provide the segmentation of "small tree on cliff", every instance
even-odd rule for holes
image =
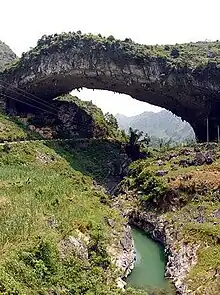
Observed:
[[[142,147],[146,147],[147,146],[148,148],[150,141],[150,137],[147,133],[144,135],[143,131],[139,131],[138,129],[132,129],[130,126],[129,131],[129,144],[134,146],[134,145],[138,144]]]

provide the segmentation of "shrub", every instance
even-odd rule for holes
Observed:
[[[174,47],[171,51],[170,56],[174,58],[178,58],[180,55],[179,50],[178,49]]]

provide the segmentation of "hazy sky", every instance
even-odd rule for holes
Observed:
[[[35,1],[25,0],[0,0],[1,13],[0,24],[0,39],[6,43],[19,55],[30,48],[35,46],[37,41],[42,35],[66,31],[75,31],[80,30],[84,33],[100,33],[103,35],[113,35],[117,38],[123,38],[130,37],[136,42],[148,44],[159,44],[178,43],[203,40],[208,39],[213,40],[220,39],[219,30],[220,21],[219,18],[219,12],[220,4],[219,0],[186,0],[182,1],[178,0],[107,0],[39,0]],[[153,110],[157,111],[159,109],[144,103],[138,102],[121,94],[114,94],[103,91],[95,91],[87,90],[76,94],[83,99],[91,99],[105,111],[109,111],[115,114],[118,112],[130,115],[136,114],[148,110]]]

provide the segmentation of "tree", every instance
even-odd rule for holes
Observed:
[[[141,149],[142,148],[149,145],[150,141],[150,138],[148,134],[146,133],[144,137],[143,135],[143,131],[139,131],[138,129],[132,129],[130,126],[129,131],[129,141],[127,145],[126,146],[126,151],[128,155],[132,160],[136,160],[140,158],[144,158],[146,155],[146,153],[142,152]]]
[[[118,124],[117,120],[113,115],[108,112],[105,114],[105,119],[108,125],[112,128],[117,130],[118,128]]]
[[[130,38],[125,38],[124,42],[131,43],[133,43],[133,40]]]
[[[147,146],[148,148],[150,141],[150,137],[147,133],[144,135],[143,131],[139,131],[138,129],[132,129],[130,126],[129,131],[129,144],[132,145],[138,144],[142,147],[143,147]]]
[[[146,133],[143,138],[144,139],[142,139],[138,142],[142,143],[140,144],[143,145],[144,147],[146,147],[144,146],[149,147],[150,142],[151,140],[149,135],[147,134],[149,133]]]
[[[139,131],[138,129],[133,129],[131,126],[129,129],[129,145],[133,146],[137,144],[139,140],[142,136],[143,135],[143,131]]]
[[[111,35],[107,37],[107,40],[112,41],[116,40],[115,39],[113,35]]]

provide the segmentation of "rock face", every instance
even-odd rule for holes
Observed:
[[[72,89],[84,87],[92,89],[102,89],[127,94],[138,100],[147,102],[167,109],[191,124],[199,140],[206,141],[206,118],[209,118],[210,133],[209,136],[212,141],[217,135],[217,125],[220,125],[220,118],[218,110],[220,105],[219,95],[220,87],[219,79],[220,73],[220,69],[216,63],[208,63],[203,69],[199,64],[198,68],[194,68],[177,66],[171,66],[170,61],[165,58],[157,56],[152,52],[149,54],[143,53],[140,57],[133,53],[135,48],[141,45],[127,42],[113,42],[108,46],[97,38],[88,37],[56,35],[56,36],[38,41],[38,46],[29,53],[23,56],[18,65],[1,74],[0,78],[12,85],[20,87],[37,96],[49,101],[53,98],[71,91]],[[7,94],[22,99],[22,95],[16,94],[7,89]],[[123,45],[118,47],[117,43]],[[5,90],[4,86],[1,90]]]
[[[16,54],[11,50],[9,46],[4,43],[5,42],[0,41],[0,72],[3,71],[6,65],[11,63],[12,61],[16,59]]]
[[[124,289],[126,283],[124,280],[132,270],[134,266],[136,255],[134,247],[133,239],[131,233],[131,229],[128,224],[124,224],[122,229],[120,239],[117,232],[116,235],[117,238],[107,247],[107,254],[111,257],[112,263],[117,267],[120,276],[118,277],[116,282],[119,288]],[[72,255],[76,256],[82,260],[89,260],[89,253],[88,248],[90,240],[90,237],[86,235],[79,231],[78,230],[76,236],[69,236],[64,239],[60,240],[58,247],[61,259],[68,259]],[[111,223],[111,227],[114,227],[114,223],[112,220],[108,220],[109,226]]]
[[[136,256],[133,239],[131,234],[131,230],[130,226],[126,224],[124,227],[121,237],[121,238],[107,248],[108,253],[111,257],[113,262],[120,271],[121,272],[121,276],[118,282],[118,286],[123,287],[127,284],[122,280],[127,277],[134,267]]]
[[[85,138],[91,138],[93,137],[98,138],[100,137],[105,138],[107,135],[107,129],[103,126],[97,123],[92,115],[87,111],[81,107],[77,105],[77,103],[69,101],[55,101],[51,102],[51,106],[48,111],[47,109],[41,111],[41,109],[33,108],[26,105],[20,104],[13,101],[11,104],[6,106],[5,109],[6,113],[16,116],[20,117],[23,122],[30,130],[40,134],[44,138],[50,139],[53,138],[74,138],[78,137]]]
[[[59,246],[60,257],[63,259],[67,258],[68,256],[75,255],[79,258],[83,260],[88,260],[88,250],[87,246],[85,242],[82,238],[78,238],[71,236],[70,236],[65,239],[60,241]]]
[[[177,234],[172,225],[166,220],[152,212],[144,213],[133,211],[132,210],[129,214],[130,223],[142,229],[146,232],[151,235],[152,238],[164,245],[167,258],[167,263],[166,268],[165,275],[173,281],[175,286],[178,293],[182,295],[187,295],[192,294],[185,283],[186,276],[192,267],[196,264],[197,260],[196,252],[199,246],[197,245],[192,246],[182,243],[178,247],[174,247],[177,241]]]

